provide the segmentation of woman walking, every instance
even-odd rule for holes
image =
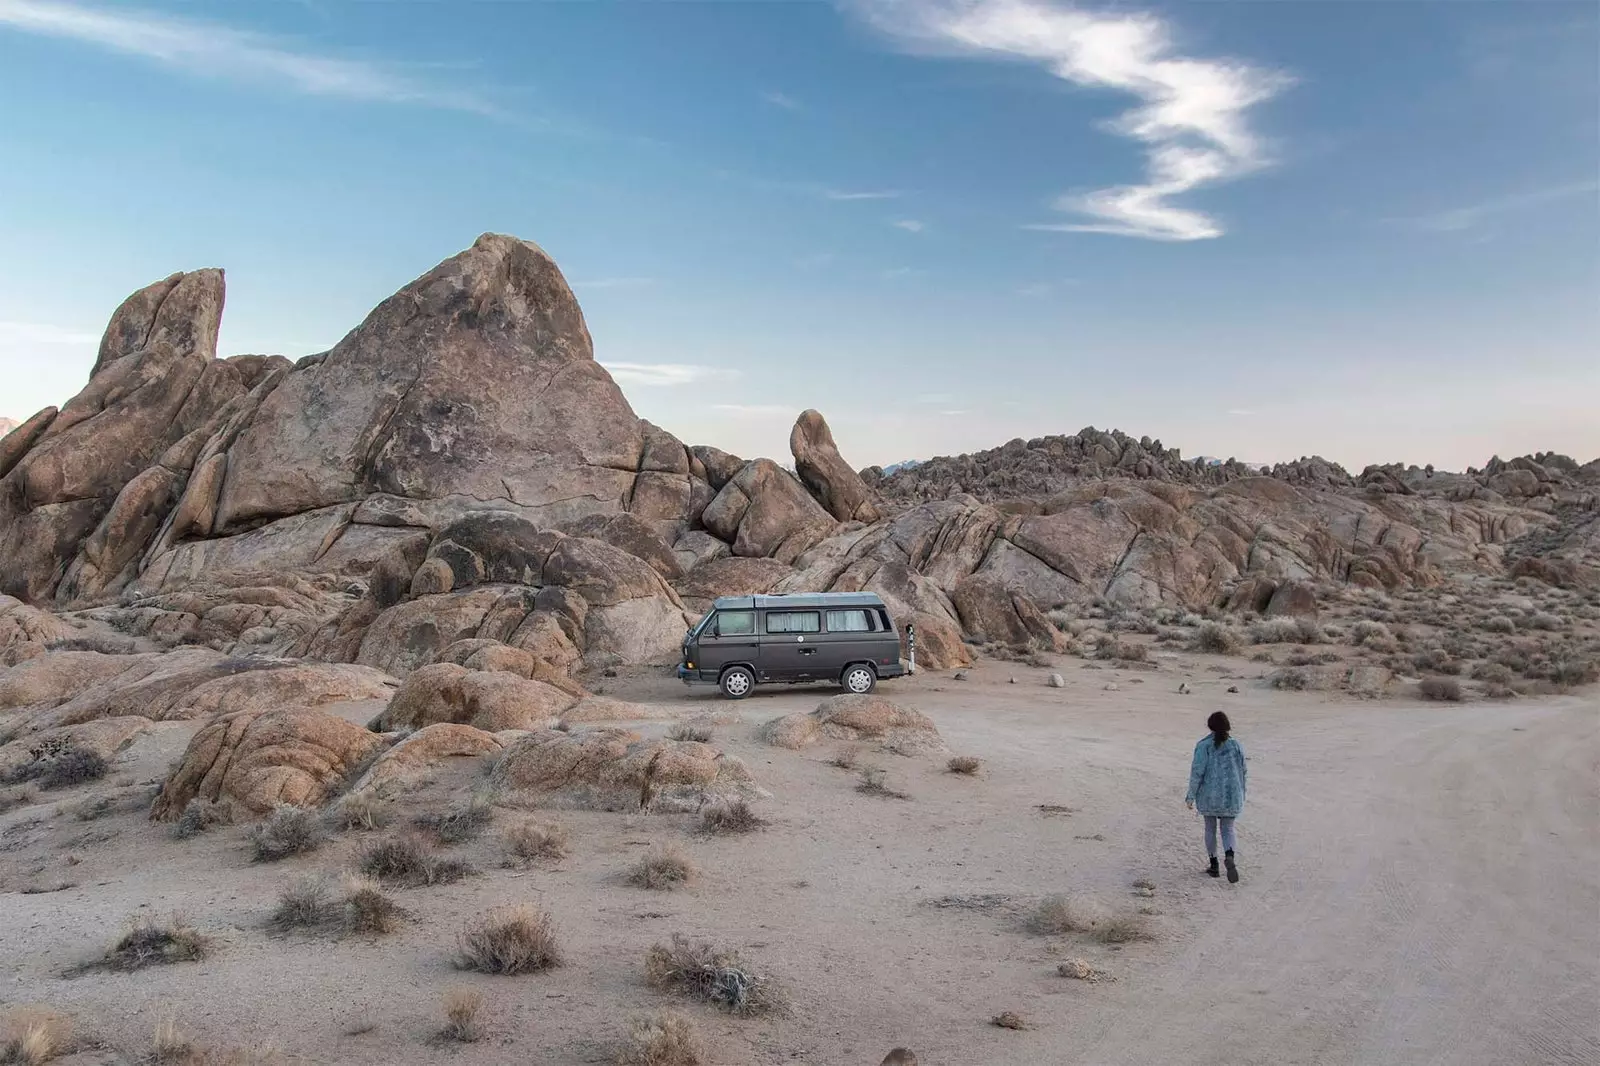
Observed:
[[[1209,858],[1208,874],[1218,878],[1217,837],[1220,828],[1227,878],[1230,883],[1238,883],[1239,875],[1234,854],[1235,842],[1234,822],[1240,813],[1245,799],[1247,770],[1245,753],[1238,741],[1229,736],[1231,725],[1225,713],[1218,711],[1209,716],[1206,723],[1210,733],[1195,745],[1186,802],[1188,808],[1197,809],[1204,818],[1205,845]]]

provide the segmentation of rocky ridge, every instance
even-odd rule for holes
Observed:
[[[1159,441],[1092,429],[883,472],[851,469],[819,412],[801,412],[790,438],[795,470],[684,442],[637,416],[594,354],[582,312],[554,261],[534,244],[491,233],[395,293],[327,353],[302,359],[215,354],[226,286],[220,269],[176,274],[134,293],[113,314],[87,386],[62,407],[42,410],[0,441],[0,667],[0,739],[109,719],[201,718],[212,722],[179,797],[248,796],[245,807],[320,797],[375,750],[316,708],[331,699],[391,699],[370,730],[393,743],[404,729],[437,730],[445,749],[566,751],[551,724],[630,715],[589,701],[574,676],[613,665],[669,663],[685,628],[717,594],[869,590],[884,596],[900,622],[917,624],[919,662],[934,669],[970,663],[974,644],[1059,650],[1067,640],[1048,613],[1120,607],[1316,615],[1315,587],[1408,591],[1519,576],[1569,588],[1595,588],[1600,570],[1600,465],[1547,454],[1502,461],[1460,475],[1392,465],[1352,474],[1317,457],[1268,469],[1188,461]],[[261,751],[234,767],[230,745]]]

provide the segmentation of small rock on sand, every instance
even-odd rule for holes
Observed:
[[[1065,683],[1062,675],[1058,673],[1051,673],[1047,680],[1048,686],[1054,688],[1063,688]]]

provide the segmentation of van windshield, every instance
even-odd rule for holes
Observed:
[[[716,614],[715,608],[709,611],[695,624],[690,633],[691,638],[699,638],[703,633],[707,631],[708,625]]]

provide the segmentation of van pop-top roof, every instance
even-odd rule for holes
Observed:
[[[785,595],[763,595],[720,597],[715,600],[713,607],[718,610],[811,608],[822,609],[849,607],[887,608],[878,594],[863,592],[826,592]]]

